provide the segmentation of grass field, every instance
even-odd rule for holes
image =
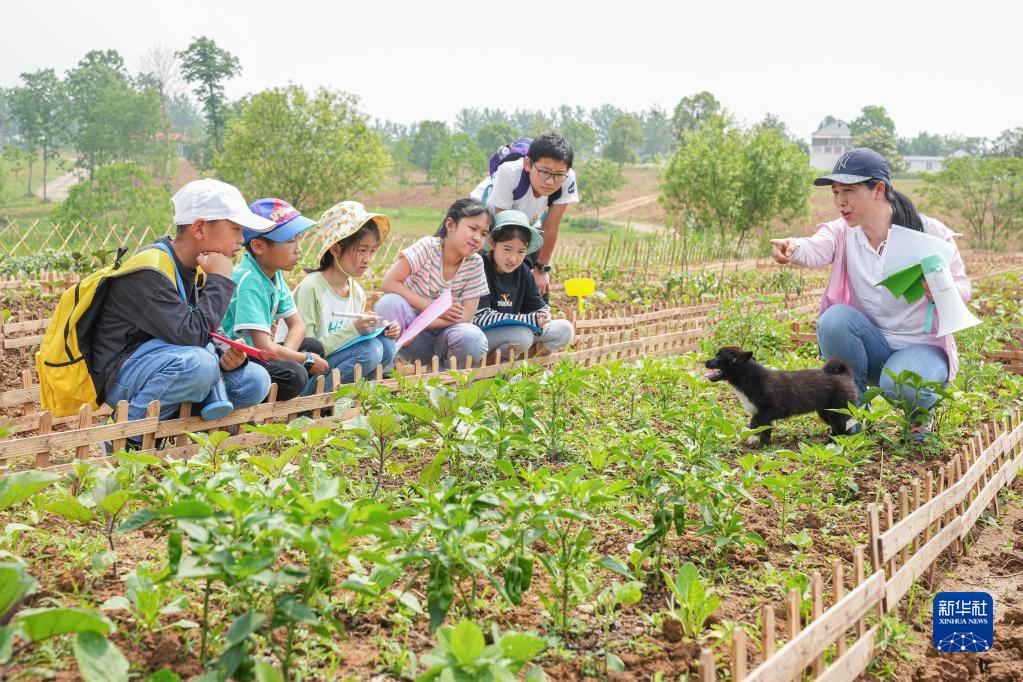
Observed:
[[[39,157],[32,164],[32,194],[28,194],[28,168],[24,166],[17,169],[11,168],[9,164],[0,164],[0,219],[5,218],[11,220],[26,221],[45,220],[57,204],[51,201],[45,202],[34,194],[42,185],[43,164]],[[57,158],[49,161],[46,178],[50,181],[73,168],[73,159]]]

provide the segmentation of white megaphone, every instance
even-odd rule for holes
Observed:
[[[938,314],[938,327],[936,335],[942,337],[980,324],[981,320],[974,316],[963,301],[959,291],[955,284],[948,267],[941,255],[934,254],[921,259],[920,264],[933,301],[928,307],[924,331],[929,332],[933,327],[933,310],[936,309]]]

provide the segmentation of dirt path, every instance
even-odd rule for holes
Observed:
[[[928,604],[921,626],[917,624],[915,635],[920,641],[911,648],[912,662],[897,679],[914,682],[934,682],[975,680],[989,682],[1006,682],[1023,680],[1023,550],[1023,503],[1018,499],[1002,503],[1000,525],[996,527],[977,526],[972,533],[976,544],[971,544],[966,554],[950,565],[939,560],[935,591],[987,591],[994,597],[995,629],[993,648],[987,652],[954,654],[936,652],[932,644],[931,608]],[[1018,480],[1012,489],[1018,493],[1023,487]]]
[[[608,217],[612,217],[624,214],[644,206],[657,202],[658,194],[649,194],[627,200],[611,206],[601,212]]]
[[[81,169],[76,169],[51,180],[46,183],[46,198],[50,201],[62,201],[66,199],[71,187],[84,179],[84,171]],[[41,185],[34,191],[38,197],[43,198],[43,186]]]
[[[629,219],[631,213],[652,204],[656,204],[659,195],[655,193],[627,199],[600,210],[599,215],[601,220],[608,220],[620,225],[626,225],[640,233],[655,233],[664,231],[663,226],[654,223],[638,221]],[[589,217],[597,217],[597,211],[592,210],[580,211],[579,215]]]

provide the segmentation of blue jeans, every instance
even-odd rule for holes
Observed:
[[[427,329],[420,333],[400,350],[400,356],[409,361],[419,360],[428,366],[433,356],[437,355],[445,366],[449,357],[454,356],[461,367],[467,354],[472,356],[473,362],[478,364],[489,348],[486,336],[480,328],[471,323],[457,323],[445,328]],[[375,310],[378,315],[388,320],[398,322],[402,329],[406,329],[420,313],[405,301],[400,295],[390,293],[385,295],[377,302]]]
[[[490,350],[505,349],[513,350],[518,356],[527,353],[534,344],[538,342],[542,343],[544,348],[553,351],[560,350],[569,344],[573,337],[573,325],[567,320],[557,319],[550,321],[540,334],[536,334],[530,328],[519,325],[511,325],[495,327],[484,331]]]
[[[154,400],[160,401],[160,420],[172,419],[179,414],[180,404],[184,402],[199,403],[205,398],[222,375],[229,399],[237,409],[261,403],[270,390],[270,378],[266,370],[255,363],[249,362],[230,372],[221,372],[218,358],[211,343],[205,347],[173,345],[159,339],[151,339],[138,348],[123,364],[112,388],[104,401],[114,408],[121,399],[129,401],[128,420],[145,419],[149,403]]]
[[[334,352],[326,357],[329,367],[324,386],[325,391],[333,390],[332,370],[336,368],[340,370],[340,383],[345,384],[354,382],[355,366],[362,365],[362,378],[372,378],[378,366],[382,366],[385,373],[391,370],[396,353],[395,341],[380,334],[376,337],[360,342],[346,349]],[[310,395],[314,392],[317,376],[309,380],[304,395]]]
[[[888,369],[897,376],[903,371],[911,370],[928,382],[947,383],[949,372],[948,361],[944,350],[934,345],[919,344],[896,350],[891,348],[881,331],[860,312],[847,305],[837,304],[828,308],[818,320],[818,343],[825,359],[840,358],[848,364],[861,396],[869,385],[879,386],[890,397],[894,398],[894,384],[891,377],[881,369]],[[917,407],[928,411],[938,399],[930,389],[923,389],[918,396],[911,387],[902,386],[902,397],[914,403]]]

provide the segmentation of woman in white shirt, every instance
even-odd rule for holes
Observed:
[[[843,358],[849,365],[861,395],[868,385],[877,385],[894,396],[894,382],[885,369],[897,376],[904,370],[910,370],[928,382],[951,383],[959,366],[953,335],[936,336],[936,323],[930,331],[924,331],[930,294],[925,287],[926,297],[909,304],[904,298],[895,298],[887,288],[875,286],[882,280],[885,246],[893,224],[934,236],[953,244],[954,256],[948,266],[963,302],[970,300],[971,284],[953,237],[958,236],[939,221],[918,213],[909,198],[893,189],[886,160],[871,149],[852,149],[839,159],[831,174],[816,179],[814,185],[831,186],[834,202],[842,217],[818,226],[818,232],[810,237],[771,240],[775,262],[815,267],[832,264],[831,277],[822,302],[818,328],[818,341],[824,358]],[[917,395],[910,387],[902,386],[903,398],[915,402],[914,437],[921,438],[930,431],[932,420],[930,409],[938,398],[926,388]]]

